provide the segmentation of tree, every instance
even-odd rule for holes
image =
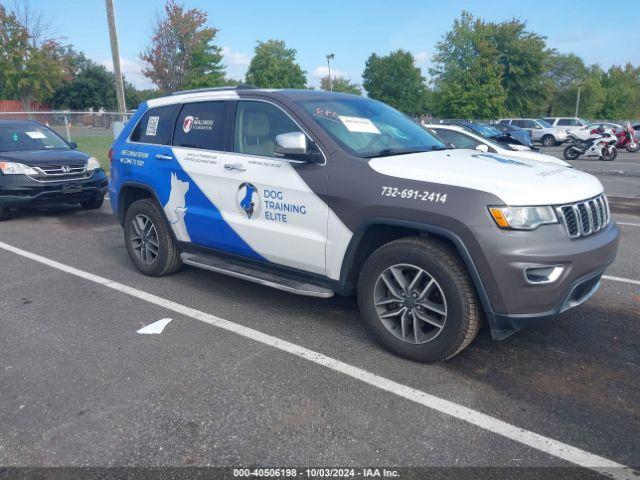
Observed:
[[[415,66],[415,59],[411,53],[400,49],[385,56],[379,56],[373,52],[368,59],[363,74],[363,86],[370,97],[384,102],[409,115],[417,115],[423,111],[426,86],[423,77],[419,68]]]
[[[306,73],[296,62],[296,56],[297,52],[295,49],[287,48],[284,41],[276,40],[269,40],[265,42],[258,41],[254,56],[251,61],[246,76],[246,83],[262,88],[306,88]]]
[[[107,110],[114,110],[116,106],[116,102],[115,83],[113,74],[107,71],[104,66],[89,62],[78,73],[72,81],[66,83],[56,90],[50,102],[54,108],[65,108],[73,110],[79,110],[98,109],[103,108]]]
[[[45,32],[42,27],[41,19],[36,23],[31,22],[29,4],[27,2],[20,4],[22,8],[22,18],[14,12],[8,12],[4,6],[0,5],[0,92],[4,98],[10,98],[20,99],[25,110],[30,109],[33,102],[40,102],[49,97],[60,84],[68,77],[70,68],[65,55],[67,50],[54,39],[42,37]]]
[[[498,60],[502,68],[502,85],[506,95],[505,108],[510,115],[519,116],[543,113],[545,103],[548,93],[544,76],[548,59],[552,52],[547,48],[545,37],[526,30],[526,23],[516,19],[505,22],[488,24],[487,27],[492,31],[491,35],[495,43],[498,54]]]
[[[158,17],[151,40],[151,45],[141,52],[139,56],[148,65],[143,70],[143,74],[150,79],[163,91],[167,92],[188,88],[225,85],[225,68],[222,62],[221,48],[214,43],[218,29],[205,26],[208,17],[206,12],[196,8],[188,10],[173,0],[168,0],[164,8],[164,17]]]
[[[499,117],[504,113],[507,96],[503,83],[503,65],[498,61],[499,54],[494,36],[495,30],[494,26],[474,18],[469,12],[463,12],[460,18],[455,20],[452,28],[436,46],[436,51],[433,57],[433,66],[430,71],[434,88],[434,113],[442,117],[486,119]]]
[[[605,93],[606,101],[604,102],[600,112],[600,117],[608,119],[633,119],[637,118],[640,107],[640,67],[634,67],[628,62],[625,67],[613,66],[603,76],[602,83]]]
[[[330,82],[329,80],[329,76],[326,76],[321,79],[320,88],[327,91],[331,90],[335,92],[349,93],[352,94],[361,95],[362,91],[359,85],[352,83],[350,79],[345,77],[341,76],[332,77]]]

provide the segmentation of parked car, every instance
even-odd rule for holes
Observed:
[[[531,134],[526,130],[515,125],[507,124],[495,124],[491,126],[503,134],[506,138],[506,143],[512,148],[523,150],[527,150],[540,151],[540,149],[534,146]]]
[[[551,125],[551,126],[556,127],[568,128],[581,127],[585,126],[589,123],[581,118],[575,117],[546,117],[542,119]]]
[[[495,153],[507,156],[511,158],[520,158],[560,165],[567,167],[572,167],[569,163],[555,157],[529,150],[522,150],[510,148],[467,129],[466,127],[455,125],[433,124],[428,124],[424,126],[445,142],[457,148],[473,149],[485,152]]]
[[[515,125],[529,131],[533,140],[539,142],[548,147],[562,144],[567,138],[567,128],[554,127],[545,121],[541,119],[511,118],[513,119],[499,119],[498,124],[504,124]]]
[[[75,144],[69,143],[49,128],[35,121],[0,120],[0,219],[7,219],[11,209],[35,206],[42,207],[64,204],[79,203],[84,209],[99,209],[107,190],[108,180],[97,159],[76,149]]]
[[[601,183],[594,176],[558,165],[474,150],[453,150],[407,116],[382,103],[366,97],[316,90],[263,90],[244,87],[184,92],[144,102],[113,144],[109,197],[113,210],[123,227],[126,248],[133,264],[145,275],[160,276],[177,271],[183,263],[297,294],[318,297],[356,294],[363,317],[382,344],[393,352],[418,361],[441,361],[456,355],[472,341],[485,317],[495,338],[504,338],[528,323],[535,323],[585,302],[598,287],[601,276],[616,255],[619,231],[611,217]]]
[[[440,124],[458,125],[500,144],[506,148],[512,150],[531,150],[535,149],[530,135],[527,131],[518,127],[509,125],[500,125],[500,130],[495,126],[475,122],[459,120],[441,120]]]
[[[618,124],[603,122],[598,123],[591,123],[582,127],[578,128],[573,128],[569,130],[569,135],[574,136],[581,140],[585,140],[589,138],[594,130],[611,130],[615,133],[624,131],[624,127]]]

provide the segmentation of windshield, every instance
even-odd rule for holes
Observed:
[[[538,122],[542,127],[547,128],[552,128],[552,125],[544,120],[542,119],[537,119]]]
[[[19,124],[0,124],[0,152],[15,151],[38,150],[70,150],[69,145],[65,142],[56,134],[48,128],[37,124],[21,123]]]
[[[328,97],[324,99],[302,100],[296,102],[311,115],[319,127],[350,152],[361,157],[370,157],[437,150],[448,148],[440,140],[400,112],[380,102],[365,98],[350,98]]]

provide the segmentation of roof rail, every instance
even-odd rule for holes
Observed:
[[[255,87],[250,85],[244,84],[241,84],[234,86],[210,87],[194,89],[177,91],[172,93],[171,95],[176,95],[189,93],[208,92],[231,90],[257,89]]]

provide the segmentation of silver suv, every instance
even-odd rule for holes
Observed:
[[[576,117],[546,117],[542,119],[554,127],[570,128],[579,128],[588,125],[588,122],[580,118]]]
[[[567,140],[568,133],[566,128],[555,127],[542,119],[511,118],[509,119],[500,119],[498,123],[514,125],[529,131],[534,142],[539,142],[548,147],[562,144],[563,142]]]

